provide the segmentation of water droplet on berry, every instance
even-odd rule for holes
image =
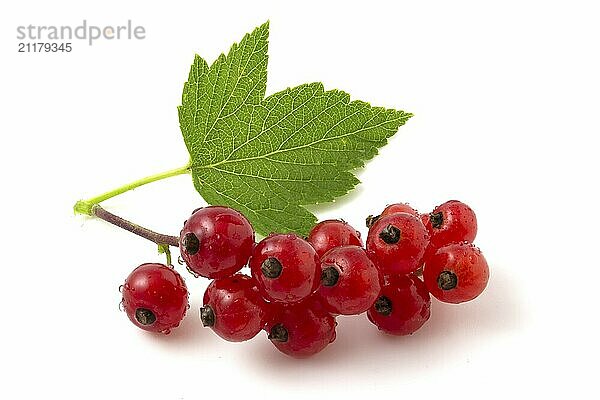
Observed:
[[[119,312],[120,311],[124,311],[124,308],[123,301],[120,301],[118,305]]]
[[[124,286],[125,285],[120,285],[118,289],[120,293],[122,293]]]
[[[189,273],[196,278],[198,278],[200,275],[194,271],[189,268],[190,267],[186,265],[186,268]]]
[[[184,265],[184,261],[181,256],[178,256],[178,257],[177,261],[179,265]]]

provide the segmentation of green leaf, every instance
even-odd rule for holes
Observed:
[[[179,108],[180,127],[190,155],[193,181],[197,190],[208,203],[231,206],[245,214],[258,232],[265,235],[271,232],[295,232],[304,236],[316,222],[316,217],[302,206],[331,201],[353,189],[360,181],[351,173],[377,154],[378,150],[412,115],[403,111],[371,106],[363,101],[351,101],[347,93],[337,90],[325,91],[321,83],[312,83],[290,88],[265,98],[267,70],[268,21],[243,38],[239,44],[234,44],[226,57],[222,55],[209,67],[201,57],[196,56],[183,91],[182,104]]]

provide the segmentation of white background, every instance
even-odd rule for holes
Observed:
[[[145,398],[170,399],[223,398],[307,399],[322,395],[356,398],[496,398],[518,395],[592,397],[597,393],[598,319],[598,153],[600,77],[598,12],[593,1],[451,1],[321,2],[172,2],[108,1],[96,2],[38,1],[2,2],[0,17],[1,236],[3,259],[0,276],[1,324],[0,334],[1,398]],[[391,202],[406,201],[425,212],[448,199],[457,198],[469,203],[479,215],[479,234],[476,241],[488,258],[492,273],[487,291],[474,301],[459,306],[433,302],[431,320],[412,337],[395,338],[382,335],[363,316],[339,318],[338,339],[317,357],[298,361],[278,353],[262,333],[248,343],[229,344],[202,327],[196,315],[207,280],[191,278],[180,266],[191,292],[191,310],[179,329],[167,336],[155,336],[136,329],[118,309],[120,283],[139,263],[163,260],[152,244],[99,221],[73,216],[72,203],[140,177],[186,164],[187,155],[179,130],[176,108],[195,51],[211,63],[223,50],[269,18],[270,24],[268,94],[305,82],[322,81],[328,89],[339,88],[371,104],[403,109],[416,114],[365,169],[357,173],[363,183],[351,194],[334,204],[311,209],[321,218],[342,217],[364,232],[363,218]],[[144,187],[104,203],[107,209],[161,232],[177,234],[189,211],[203,204],[186,175]],[[145,41],[97,41],[93,46],[77,41],[71,54],[17,54],[17,25],[79,25],[84,18],[94,25],[120,25],[130,19],[147,30]]]

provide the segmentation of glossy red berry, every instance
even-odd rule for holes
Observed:
[[[328,251],[321,259],[321,285],[317,292],[327,310],[331,313],[348,315],[359,314],[368,310],[377,298],[381,289],[381,278],[380,273],[363,249],[357,246],[341,246]]]
[[[249,263],[252,276],[256,281],[259,289],[264,298],[270,301],[291,303],[299,301],[307,297],[315,291],[319,285],[320,271],[320,265],[319,258],[314,248],[306,241],[294,234],[272,234],[257,244],[254,249]]]
[[[407,274],[413,272],[421,265],[425,251],[429,243],[429,234],[419,218],[407,213],[396,213],[378,219],[369,230],[366,246],[369,256],[384,275],[397,274]]]
[[[459,303],[468,301],[473,299],[482,293],[486,286],[489,278],[489,270],[488,265],[481,251],[471,243],[463,242],[448,245],[439,249],[426,263],[423,273],[425,283],[430,293],[439,300],[449,303]]]
[[[349,245],[362,246],[362,241],[359,232],[347,223],[347,222],[339,220],[325,220],[314,226],[309,235],[307,240],[315,249],[320,258],[326,253],[326,252],[335,247]]]
[[[473,242],[476,236],[477,230],[477,220],[475,214],[471,208],[466,204],[456,200],[451,200],[436,207],[433,212],[424,216],[424,222],[427,229],[430,234],[431,247],[435,250],[450,243],[457,243],[462,241]]]
[[[376,216],[370,215],[366,218],[366,225],[369,229],[379,218],[398,213],[402,212],[410,214],[416,217],[420,218],[419,212],[409,205],[405,203],[395,203],[387,206],[386,207],[381,214]]]
[[[386,207],[383,211],[380,216],[384,216],[391,215],[396,213],[403,212],[408,213],[415,216],[415,217],[419,217],[419,215],[418,211],[406,203],[395,203],[387,206]]]
[[[230,277],[213,280],[206,289],[203,300],[204,305],[200,310],[200,316],[204,326],[212,328],[215,333],[226,340],[236,342],[249,340],[262,330],[268,320],[268,306],[258,292],[255,281],[248,276],[241,274],[236,274]]]
[[[132,271],[121,288],[122,294],[122,305],[129,318],[135,325],[144,330],[154,332],[169,333],[171,329],[177,327],[185,315],[188,305],[188,294],[186,286],[181,276],[172,268],[162,264],[148,263],[141,265]]]
[[[335,340],[336,334],[335,330],[336,324],[335,318],[325,310],[320,302],[313,296],[301,302],[289,305],[281,304],[274,304],[273,317],[266,327],[268,337],[278,350],[290,356],[297,358],[304,358],[315,354],[324,349],[327,345]]]
[[[425,285],[420,279],[415,276],[409,275],[393,275],[387,277],[380,293],[375,303],[367,312],[368,319],[382,331],[394,335],[408,335],[413,333],[423,326],[430,316],[430,307],[431,303],[430,296]]]
[[[249,222],[240,212],[227,207],[213,206],[196,209],[185,223],[180,235],[179,245],[181,254],[186,263],[189,270],[194,274],[214,279],[231,275],[240,270],[248,262],[254,243],[254,232]]]

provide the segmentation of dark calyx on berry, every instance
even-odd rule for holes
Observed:
[[[433,228],[438,229],[442,227],[444,221],[443,214],[442,212],[438,212],[434,213],[431,213],[429,216],[431,224]]]
[[[263,275],[267,277],[272,279],[276,278],[280,276],[283,268],[281,264],[277,259],[273,257],[269,257],[262,263],[261,268]]]
[[[392,312],[392,303],[390,299],[388,297],[384,296],[380,296],[376,301],[374,305],[376,311],[380,314],[384,316],[389,316]]]
[[[212,309],[209,305],[206,305],[200,308],[200,318],[202,323],[204,327],[210,327],[214,326],[215,322],[215,317],[214,313]]]
[[[135,312],[135,317],[138,322],[142,325],[147,326],[147,325],[151,325],[156,321],[156,317],[154,313],[150,310],[143,308],[137,308]]]
[[[400,229],[394,226],[394,225],[389,224],[380,232],[379,237],[387,244],[395,244],[399,242],[400,241],[401,233]]]
[[[184,238],[183,243],[183,245],[188,254],[193,255],[195,254],[199,251],[200,245],[199,239],[197,237],[194,233],[187,233]]]
[[[333,286],[337,284],[339,277],[339,272],[335,267],[331,266],[323,269],[321,275],[321,281],[323,286]]]
[[[453,289],[457,286],[458,280],[456,274],[450,271],[442,271],[439,275],[437,281],[438,287],[443,290],[449,290]]]
[[[286,328],[281,324],[275,324],[271,329],[268,335],[268,339],[269,339],[273,341],[283,342],[287,342],[288,340],[288,332]]]
[[[380,218],[380,215],[372,216],[374,215],[368,215],[370,216],[366,217],[366,227],[369,228]]]

